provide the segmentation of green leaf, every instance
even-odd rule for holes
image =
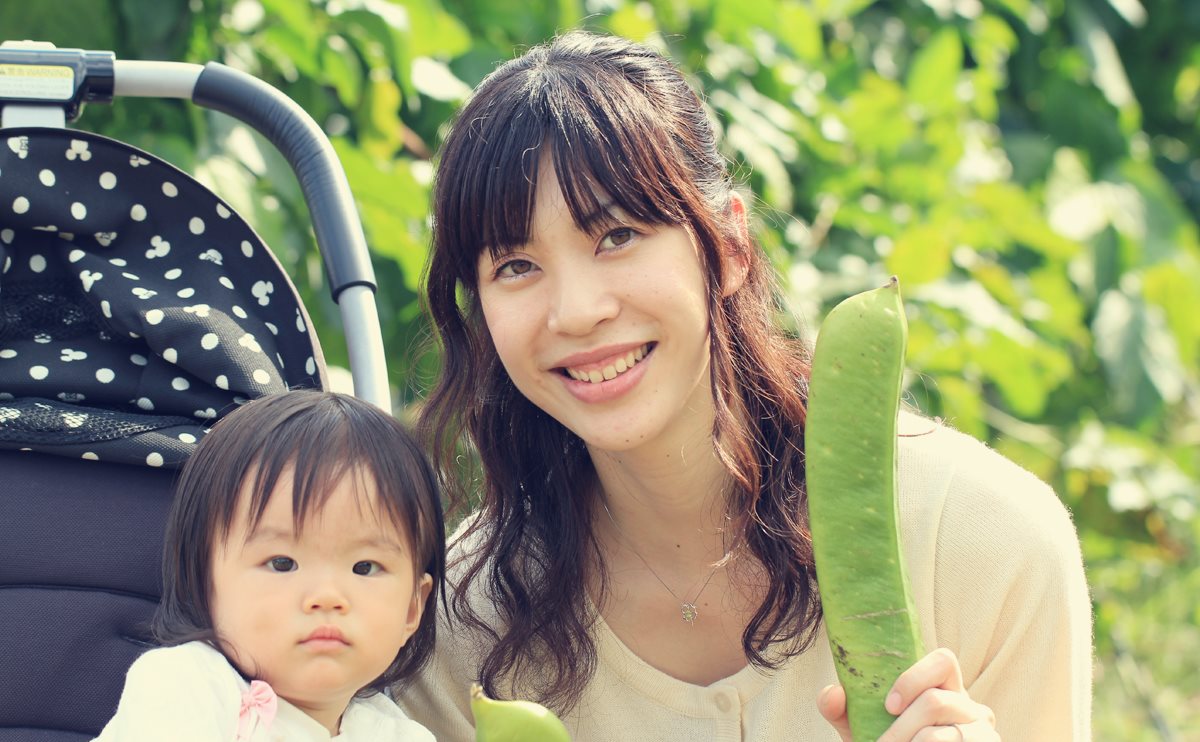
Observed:
[[[644,42],[653,34],[658,33],[658,25],[649,5],[640,3],[622,5],[606,19],[606,24],[609,30],[616,34],[635,41]]]
[[[819,62],[824,52],[824,43],[819,19],[809,4],[798,2],[780,2],[778,11],[779,31],[777,38],[793,52],[798,58],[807,62]]]
[[[963,55],[962,42],[956,29],[952,27],[942,27],[917,52],[909,69],[906,84],[908,95],[912,101],[934,114],[953,109],[957,105],[956,86],[962,69]]]
[[[343,105],[352,109],[357,106],[362,94],[363,70],[358,57],[344,38],[336,35],[328,38],[322,47],[320,55],[322,70],[322,79],[334,87]]]
[[[1102,362],[1112,393],[1112,403],[1123,422],[1132,423],[1157,415],[1162,402],[1173,403],[1180,399],[1186,385],[1177,346],[1160,309],[1149,306],[1139,297],[1130,296],[1119,290],[1109,290],[1101,298],[1092,326],[1096,353]]]
[[[0,4],[0,40],[28,40],[50,42],[61,48],[81,48],[99,50],[115,50],[117,46],[116,16],[107,4],[96,0],[55,0],[51,2],[5,2]],[[145,0],[147,6],[155,0]]]
[[[899,276],[905,285],[912,286],[933,282],[948,275],[951,269],[951,253],[954,246],[950,237],[942,226],[926,223],[917,225],[903,232],[896,241],[893,250],[887,257],[885,263],[889,272]]]
[[[1060,235],[1050,228],[1037,203],[1027,192],[1012,184],[1004,183],[989,183],[978,185],[970,195],[970,200],[983,208],[994,221],[997,228],[1007,231],[1014,240],[1041,253],[1049,260],[1064,261],[1076,255],[1080,250],[1079,244]]]

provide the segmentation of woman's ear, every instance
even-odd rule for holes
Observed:
[[[749,232],[747,208],[744,199],[736,192],[730,192],[730,214],[736,236],[736,243],[725,247],[722,256],[722,274],[723,278],[722,297],[727,297],[737,292],[745,281],[749,268],[749,257],[748,252],[751,248]]]

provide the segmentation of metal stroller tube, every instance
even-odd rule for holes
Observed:
[[[346,176],[328,138],[307,112],[277,89],[252,76],[214,62],[203,66],[183,63],[115,61],[115,96],[190,98],[196,104],[234,116],[263,134],[284,156],[295,171],[311,215],[314,231],[325,263],[334,299],[338,304],[349,349],[355,395],[391,412],[391,399],[375,298],[376,282],[366,241]]]

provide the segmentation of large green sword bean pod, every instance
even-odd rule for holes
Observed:
[[[895,276],[886,286],[851,296],[835,307],[822,323],[814,352],[805,430],[807,495],[816,569],[826,627],[839,681],[846,691],[849,720],[854,742],[874,742],[895,721],[883,703],[896,678],[924,654],[899,542],[896,481],[897,420],[908,328]]]

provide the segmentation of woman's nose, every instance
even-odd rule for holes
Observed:
[[[573,266],[571,270],[558,276],[553,292],[553,301],[548,318],[548,327],[552,332],[571,335],[586,335],[603,322],[616,316],[620,310],[620,301],[604,272],[592,266]]]

